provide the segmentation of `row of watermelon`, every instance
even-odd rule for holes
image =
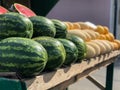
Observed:
[[[4,38],[16,36],[17,37],[22,37],[31,38],[39,36],[47,36],[59,38],[65,38],[67,33],[66,26],[65,24],[58,20],[52,19],[54,20],[51,20],[45,17],[41,16],[36,16],[28,18],[24,16],[17,13],[12,12],[8,12],[10,13],[2,14],[0,16],[0,39],[4,39]]]
[[[19,73],[22,77],[26,77],[35,75],[40,73],[44,69],[45,71],[49,70],[53,70],[58,68],[62,66],[63,65],[71,65],[72,63],[79,62],[83,59],[85,58],[86,52],[86,47],[84,41],[80,38],[76,36],[72,35],[68,35],[66,39],[57,39],[50,37],[42,36],[44,37],[37,37],[32,39],[17,37],[11,37],[4,39],[0,41],[0,71],[3,72],[15,72]]]
[[[41,71],[46,70],[53,70],[58,68],[62,66],[63,65],[70,65],[75,62],[79,62],[86,57],[86,45],[84,41],[80,38],[76,36],[72,35],[67,35],[67,32],[66,27],[64,23],[60,21],[55,19],[51,20],[41,16],[33,16],[28,18],[24,16],[17,13],[9,12],[8,13],[2,14],[0,16],[0,40],[1,38],[0,45],[0,71],[5,72],[5,71],[9,71],[16,72],[20,74],[24,77],[33,76],[40,73]]]
[[[65,38],[67,33],[66,26],[66,25],[59,20],[53,19],[51,20],[47,18],[42,16],[38,16],[33,13],[30,9],[20,4],[15,3],[13,6],[14,6],[15,10],[12,11],[18,10],[18,12],[20,8],[20,14],[6,11],[2,8],[4,7],[0,7],[1,8],[0,11],[1,15],[0,16],[1,20],[0,18],[0,27],[3,29],[0,31],[1,33],[0,38],[1,40],[1,36],[3,38],[15,36],[19,37],[19,36],[21,37],[25,37],[30,38],[40,36],[48,36],[58,38]],[[13,32],[14,33],[9,33],[9,32]],[[16,32],[20,31],[19,32],[19,33]],[[21,10],[22,7],[22,12]],[[8,29],[9,27],[9,31]],[[20,15],[21,14],[23,15]],[[15,24],[16,23],[18,24]],[[15,31],[16,30],[18,31]]]

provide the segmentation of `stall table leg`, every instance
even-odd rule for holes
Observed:
[[[106,79],[106,89],[104,90],[112,90],[113,86],[113,79],[114,67],[114,63],[110,64],[109,66],[107,66]]]

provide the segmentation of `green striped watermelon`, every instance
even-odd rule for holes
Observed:
[[[56,29],[56,33],[55,38],[66,38],[67,32],[67,28],[65,24],[61,21],[56,19],[52,19],[52,21],[54,24]]]
[[[15,72],[19,73],[23,77],[29,77],[40,73],[44,68],[46,64],[48,59],[46,50],[44,48],[42,45],[30,39],[17,37],[12,37],[10,38],[9,38],[1,40],[0,45],[0,71],[3,72]]]
[[[85,44],[84,40],[77,36],[70,34],[68,34],[67,37],[67,39],[71,41],[77,46],[78,50],[78,58],[77,62],[82,62],[80,61],[86,57],[86,52],[87,52],[86,48],[86,44]]]
[[[32,16],[34,17],[30,17],[31,22],[32,20],[34,30],[33,37],[43,36],[47,36],[54,37],[56,33],[56,30],[53,22],[47,18],[42,16]]]
[[[65,65],[69,65],[73,63],[77,60],[78,56],[78,50],[75,44],[72,42],[66,39],[58,39],[63,45],[65,49],[66,53],[66,58],[64,64]]]
[[[1,14],[0,17],[0,39],[3,39],[9,37],[22,37],[31,38],[33,34],[33,25],[31,21],[26,17],[24,17],[24,16],[17,13],[9,12],[11,13]]]
[[[66,54],[63,44],[59,41],[51,37],[38,37],[33,39],[43,45],[46,50],[47,50],[48,56],[48,61],[46,65],[45,70],[51,70],[55,69],[59,67],[64,63],[66,56]]]

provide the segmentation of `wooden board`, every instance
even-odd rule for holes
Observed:
[[[116,50],[118,51],[114,51],[107,54],[98,56],[99,57],[92,58],[89,60],[85,60],[80,63],[78,63],[71,65],[71,67],[64,68],[58,69],[58,70],[47,73],[44,73],[31,79],[25,80],[26,84],[28,88],[28,90],[47,90],[49,89],[54,90],[58,90],[55,88],[61,88],[60,90],[64,89],[68,85],[76,81],[81,78],[86,76],[90,73],[96,70],[102,68],[100,67],[104,67],[115,61],[115,60],[120,53],[120,51]]]

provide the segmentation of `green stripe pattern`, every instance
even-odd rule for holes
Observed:
[[[12,12],[8,12],[10,13],[2,14],[0,16],[0,39],[3,39],[9,37],[22,37],[31,38],[33,34],[33,24],[32,23],[28,18],[21,15],[17,13]]]
[[[54,24],[56,29],[56,33],[55,38],[66,38],[67,32],[67,28],[65,24],[61,21],[56,19],[52,19],[52,21]]]
[[[63,45],[65,49],[66,53],[66,58],[64,64],[65,65],[70,65],[75,62],[76,62],[76,61],[78,57],[78,50],[75,44],[72,42],[66,39],[58,39]]]
[[[30,39],[17,37],[10,37],[12,38],[3,39],[0,43],[0,71],[7,71],[16,72],[20,73],[23,77],[32,76],[38,74],[44,69],[48,59],[47,53],[44,47],[40,44]]]
[[[84,40],[77,36],[70,34],[68,34],[67,37],[67,39],[71,41],[77,46],[78,50],[78,58],[77,62],[81,62],[81,60],[83,60],[85,58],[87,50],[86,49],[86,45],[84,41]]]
[[[56,30],[53,22],[49,19],[45,17],[41,16],[32,16],[34,17],[30,17],[31,22],[32,20],[34,30],[33,37],[43,36],[47,36],[54,37],[56,33]]]
[[[63,44],[59,41],[51,37],[38,37],[33,39],[43,45],[46,50],[47,50],[48,56],[48,61],[46,65],[45,70],[53,70],[58,68],[64,63],[66,56],[66,54]]]

